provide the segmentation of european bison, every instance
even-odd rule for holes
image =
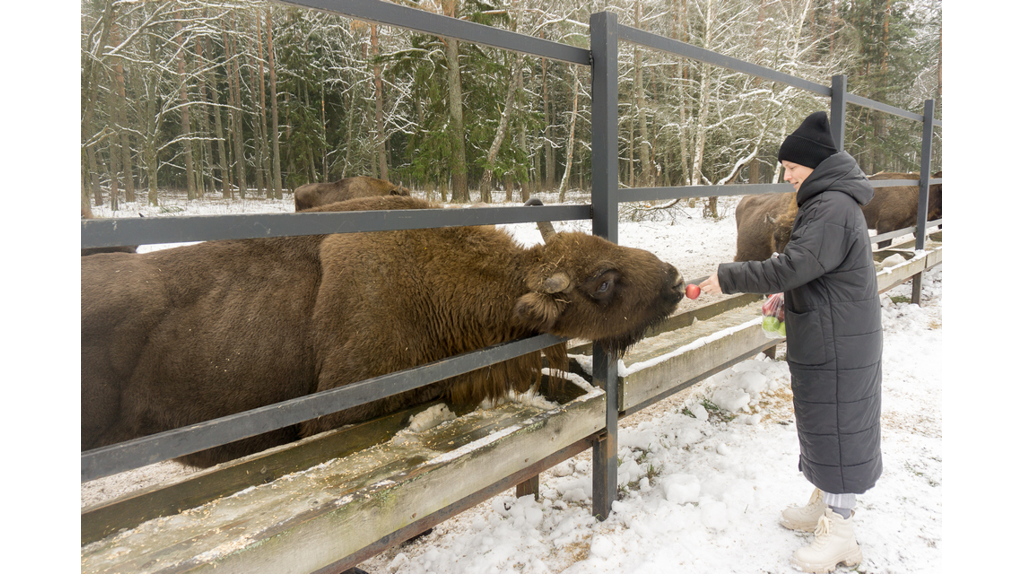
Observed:
[[[768,259],[775,252],[782,253],[790,237],[797,210],[795,192],[743,196],[736,209],[737,235],[737,251],[734,261],[762,261]]]
[[[869,229],[874,229],[880,234],[917,225],[919,194],[919,185],[915,184],[906,186],[875,188],[875,194],[872,200],[862,208]],[[932,220],[941,218],[941,184],[930,184],[927,219]],[[919,173],[903,173],[881,172],[868,177],[869,180],[891,180],[904,179],[916,181],[920,179]],[[890,239],[878,243],[878,247],[887,247],[892,244]],[[941,172],[937,172],[932,178],[941,178]]]
[[[302,211],[333,203],[361,197],[371,197],[395,195],[402,196],[410,196],[409,190],[384,180],[362,176],[345,178],[331,183],[313,183],[303,185],[296,189],[294,194],[296,211]]]
[[[669,316],[683,295],[683,281],[676,269],[646,251],[616,245],[598,237],[579,232],[548,233],[544,243],[526,249],[494,226],[467,227],[208,242],[137,255],[111,254],[82,258],[81,287],[82,330],[81,421],[82,450],[90,449],[223,416],[363,380],[509,340],[542,333],[592,340],[617,356],[642,337],[645,329]],[[458,406],[476,406],[481,399],[524,391],[540,380],[541,356],[538,352],[356,408],[181,458],[190,465],[207,466],[440,397]],[[411,197],[358,198],[322,207],[315,211],[350,211],[439,207]],[[554,368],[568,367],[564,344],[545,350]]]
[[[136,253],[137,249],[137,246],[115,246],[111,247],[85,248],[81,249],[81,256],[87,256],[102,253]],[[89,207],[83,204],[81,208],[81,219],[93,219],[94,217]]]

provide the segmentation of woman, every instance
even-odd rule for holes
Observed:
[[[787,341],[787,360],[791,373],[795,417],[800,446],[799,468],[815,488],[808,505],[784,510],[781,525],[794,530],[815,531],[815,542],[794,552],[791,563],[807,572],[829,572],[841,561],[854,566],[863,559],[851,525],[856,496],[873,487],[882,472],[880,421],[882,339],[880,303],[869,235],[861,209],[875,194],[852,156],[836,150],[825,112],[814,112],[781,145],[778,158],[785,169],[785,180],[794,186],[798,208],[790,241],[780,255],[767,260],[720,264],[717,272],[699,286],[706,293],[784,293]]]

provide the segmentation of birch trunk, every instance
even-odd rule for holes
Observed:
[[[573,156],[574,145],[575,129],[578,111],[579,87],[580,83],[576,67],[572,67],[571,72],[574,85],[573,107],[570,122],[570,127],[568,139],[566,146],[566,160],[565,167],[559,188],[559,202],[564,203],[569,180]]]
[[[114,64],[114,90],[116,94],[116,99],[114,107],[116,124],[115,128],[118,134],[118,140],[121,157],[120,163],[124,174],[126,201],[131,202],[135,201],[134,171],[132,165],[129,131],[127,127],[127,115],[126,111],[128,106],[124,77],[124,66],[121,58],[117,57]],[[112,31],[113,44],[119,44],[120,40],[118,28],[114,27]]]
[[[651,146],[647,126],[646,110],[647,106],[643,82],[643,70],[638,47],[635,51],[634,65],[635,69],[635,78],[634,82],[635,94],[635,104],[637,108],[637,121],[639,128],[640,139],[639,144],[640,165],[641,171],[641,186],[648,187],[653,184],[651,153]],[[641,29],[641,21],[640,2],[635,2],[635,27]]]
[[[268,45],[268,59],[270,82],[270,96],[272,104],[271,111],[272,116],[271,135],[273,162],[273,181],[274,199],[282,199],[282,180],[280,160],[279,122],[277,96],[276,71],[276,61],[273,44],[272,25],[272,8],[268,8],[266,14]]]
[[[219,172],[221,178],[222,192],[223,198],[227,199],[231,198],[230,181],[230,171],[228,168],[228,159],[225,143],[225,137],[221,112],[220,95],[217,89],[217,79],[215,71],[212,67],[209,71],[209,99],[211,102],[212,112],[214,116],[214,123],[215,137],[217,141]],[[210,52],[208,45],[205,51]],[[205,38],[203,44],[206,44],[207,40]]]
[[[451,171],[451,201],[456,202],[469,202],[467,159],[466,158],[465,132],[463,118],[463,103],[460,70],[458,59],[458,41],[453,38],[444,38],[446,45],[445,54],[448,70],[449,106],[449,112],[451,120],[449,131],[453,144],[453,153]],[[452,18],[456,17],[458,0],[444,0],[443,4],[444,14]]]
[[[375,105],[375,153],[379,167],[380,179],[388,180],[388,169],[386,160],[383,113],[384,96],[382,86],[381,67],[377,59],[379,55],[378,25],[371,25],[371,52],[374,63],[373,71],[374,75]]]
[[[239,191],[240,198],[244,199],[247,187],[244,152],[244,136],[242,128],[240,86],[241,77],[239,72],[237,51],[231,36],[226,30],[224,33],[227,62],[227,74],[229,86],[231,133],[234,151],[234,157],[236,177],[235,181]]]
[[[703,179],[702,167],[704,156],[707,131],[707,121],[710,104],[710,78],[711,72],[710,65],[706,63],[701,66],[701,80],[700,105],[696,127],[696,140],[694,148],[694,162],[691,180],[697,186]],[[711,45],[712,33],[715,17],[716,0],[710,0],[707,9],[704,25],[704,49],[713,50]],[[704,217],[717,218],[717,197],[708,197],[705,202],[703,213]]]
[[[98,140],[94,125],[95,113],[99,96],[99,72],[101,67],[100,62],[104,49],[108,45],[112,23],[114,18],[114,9],[112,0],[106,0],[101,21],[101,30],[97,43],[89,47],[94,51],[84,62],[86,85],[82,87],[86,95],[85,111],[81,128],[81,141],[85,148],[90,185],[94,203],[98,206],[103,204],[102,191],[100,185],[96,147]]]
[[[547,60],[542,58],[542,90],[544,122],[544,189],[549,190],[554,189],[555,173],[555,156],[554,149],[551,143],[551,132],[552,126],[548,85]],[[541,36],[543,39],[543,32]]]
[[[682,180],[681,185],[686,186],[691,184],[688,167],[688,141],[689,137],[688,124],[686,82],[688,78],[689,68],[685,61],[681,59],[677,65],[677,74],[678,80],[677,84],[679,101],[679,128],[678,132],[679,160],[681,168]],[[676,38],[684,42],[688,41],[687,32],[687,0],[682,0],[682,13],[680,17],[679,8],[674,11],[674,22]],[[693,206],[692,199],[689,205]]]
[[[509,119],[514,102],[516,87],[515,78],[521,67],[523,59],[520,53],[516,59],[510,75],[504,106],[496,133],[488,152],[485,168],[480,182],[481,202],[490,203],[494,168],[494,162],[506,135]]]
[[[206,85],[206,73],[197,74],[198,84],[200,123],[200,128],[204,135],[202,145],[205,168],[204,173],[207,179],[206,188],[212,192],[216,187],[213,169],[214,165],[212,144],[209,137],[211,133],[210,118],[210,107]],[[195,41],[196,54],[201,66],[206,66],[203,49],[204,43],[197,37]]]
[[[250,80],[254,91],[252,95],[254,112],[253,127],[254,150],[255,154],[254,161],[257,194],[272,197],[269,180],[269,173],[264,172],[265,159],[268,155],[267,150],[267,134],[264,110],[265,106],[264,90],[262,85],[263,77],[263,58],[261,20],[260,14],[257,13],[254,18],[256,29],[256,48],[255,65],[250,68]],[[265,174],[267,181],[267,191],[264,191]]]
[[[184,57],[184,33],[181,23],[183,16],[179,10],[176,14],[177,19],[175,25],[175,40],[178,45],[177,64],[177,70],[180,84],[179,93],[179,98],[181,102],[181,121],[182,151],[185,161],[187,194],[188,200],[196,199],[195,173],[193,164],[192,145],[188,92],[188,84],[186,76]]]

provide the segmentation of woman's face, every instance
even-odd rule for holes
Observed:
[[[811,168],[794,163],[790,161],[781,161],[782,164],[785,169],[784,180],[790,183],[794,186],[794,191],[799,191],[802,182],[813,172],[813,168]]]

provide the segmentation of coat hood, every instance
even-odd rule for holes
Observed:
[[[801,185],[800,189],[797,193],[797,202],[798,206],[802,205],[809,199],[825,191],[839,191],[851,196],[860,205],[866,205],[874,195],[874,190],[868,181],[866,176],[852,156],[844,151],[840,151],[821,162],[808,178]]]

